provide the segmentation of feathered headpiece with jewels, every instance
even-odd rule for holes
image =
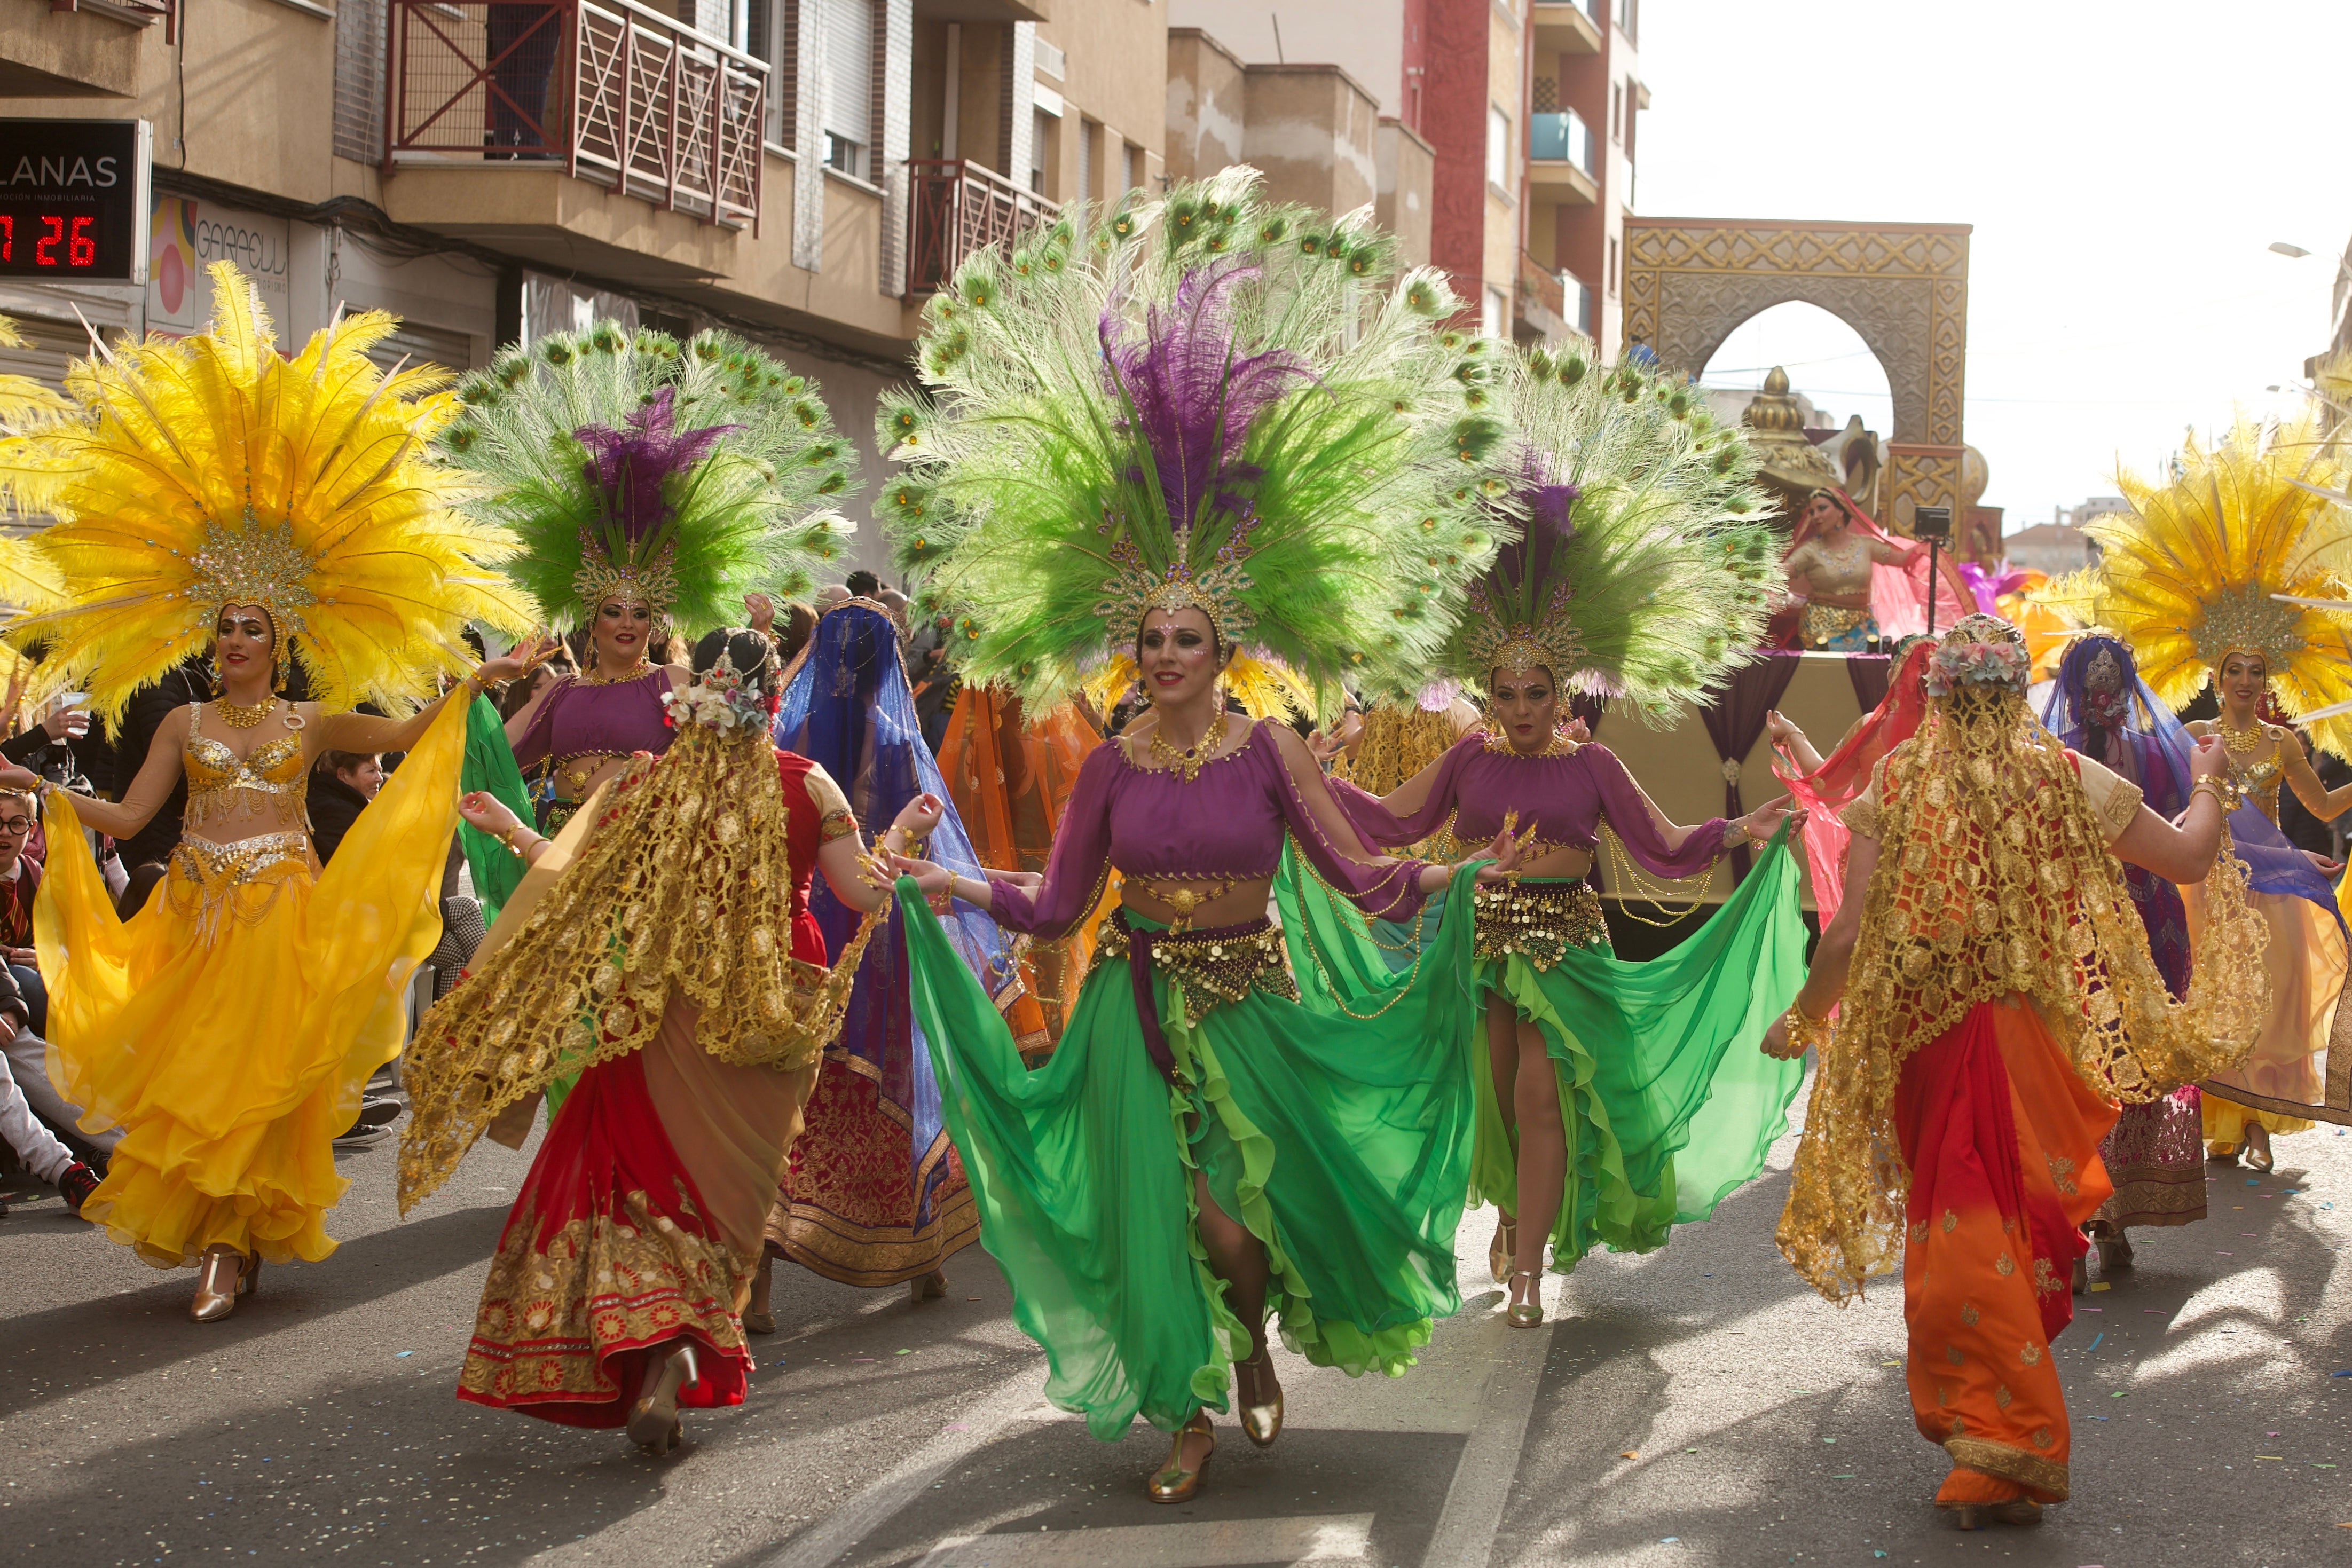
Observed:
[[[833,560],[853,526],[832,508],[853,493],[849,452],[815,386],[761,351],[722,333],[705,332],[682,344],[667,335],[601,324],[582,334],[557,334],[508,352],[459,384],[463,412],[440,440],[444,456],[478,475],[488,493],[470,506],[475,515],[514,530],[525,547],[508,570],[552,625],[591,619],[613,598],[645,603],[659,617],[688,634],[741,621],[741,596],[758,591],[793,597],[807,591],[817,563]]]
[[[1104,214],[1074,208],[1012,253],[980,252],[928,306],[919,361],[932,397],[886,399],[878,422],[884,442],[908,468],[879,505],[903,569],[925,578],[931,601],[960,616],[959,657],[967,679],[1012,685],[1040,712],[1133,653],[1139,625],[1150,611],[1196,608],[1210,619],[1223,645],[1296,670],[1328,706],[1344,673],[1410,683],[1444,637],[1463,583],[1494,549],[1488,466],[1502,429],[1485,411],[1490,344],[1444,329],[1458,304],[1436,272],[1423,269],[1388,288],[1391,248],[1361,212],[1340,220],[1259,200],[1256,171],[1239,167]]]
[[[1569,689],[1627,699],[1645,713],[1664,714],[1697,698],[1760,641],[1780,551],[1754,478],[1759,464],[1738,427],[1715,423],[1696,390],[1625,363],[1609,371],[1575,349],[1512,357],[1499,388],[1515,426],[1513,509],[1524,517],[1523,532],[1468,589],[1469,606],[1446,649],[1446,668],[1463,681],[1484,687],[1497,668],[1522,674],[1540,667]]]
[[[2308,417],[2265,429],[2241,420],[2217,444],[2190,439],[2162,484],[2121,472],[2116,482],[2134,509],[2097,518],[2084,528],[2103,550],[2099,564],[2048,584],[2032,597],[2081,623],[2107,626],[2132,646],[2142,676],[2160,699],[2177,708],[2194,698],[2233,650],[2257,653],[2264,660],[2271,691],[2290,717],[2352,700],[2352,615],[2332,604],[2352,595],[2352,512],[2328,497],[2352,482],[2352,465]],[[2336,717],[2311,725],[2314,741],[2342,756],[2352,756],[2352,728]],[[2280,602],[2279,594],[2319,602]]]
[[[57,517],[33,541],[56,580],[56,595],[10,627],[12,641],[47,644],[47,679],[87,687],[98,713],[116,719],[132,694],[211,643],[224,604],[260,604],[275,622],[279,656],[303,665],[313,695],[332,709],[369,701],[397,710],[435,695],[437,676],[472,667],[458,634],[468,621],[513,633],[528,628],[528,611],[490,566],[514,549],[510,534],[454,509],[467,493],[463,476],[431,463],[426,446],[455,409],[434,370],[383,374],[366,356],[397,324],[382,311],[344,317],[283,359],[250,284],[227,263],[211,268],[217,313],[206,334],[120,345],[74,367],[66,383],[74,409],[57,423],[0,445],[0,465],[23,507]]]

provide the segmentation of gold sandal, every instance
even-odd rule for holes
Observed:
[[[257,1255],[248,1256],[226,1243],[216,1243],[205,1249],[200,1258],[197,1284],[189,1308],[190,1320],[198,1322],[224,1321],[233,1313],[238,1300],[255,1292],[262,1260]]]
[[[1155,1503],[1178,1504],[1192,1500],[1198,1494],[1208,1460],[1213,1457],[1215,1448],[1213,1427],[1205,1410],[1199,1410],[1174,1434],[1168,1462],[1147,1481],[1147,1497]],[[1187,1437],[1204,1434],[1210,1437],[1210,1445],[1196,1468],[1187,1469],[1183,1467],[1183,1450]]]
[[[1956,1515],[1956,1526],[1959,1531],[1971,1531],[1994,1524],[2033,1527],[2042,1522],[2042,1505],[2027,1498],[1995,1503],[1959,1504],[1951,1510]]]
[[[1516,1259],[1516,1222],[1499,1219],[1496,1238],[1490,1244],[1490,1268],[1496,1282],[1506,1282],[1509,1280]]]
[[[1506,1320],[1512,1327],[1529,1328],[1540,1325],[1544,1320],[1544,1311],[1540,1301],[1540,1277],[1533,1271],[1519,1270],[1511,1275],[1511,1281],[1523,1277],[1535,1281],[1528,1301],[1507,1306]]]
[[[1263,1448],[1272,1446],[1281,1432],[1284,1416],[1284,1395],[1271,1364],[1270,1351],[1263,1351],[1254,1358],[1235,1363],[1237,1392],[1240,1396],[1239,1419],[1245,1435],[1253,1444]],[[1248,1375],[1249,1386],[1261,1396],[1268,1385],[1272,1385],[1272,1398],[1256,1397],[1241,1385],[1244,1373]]]
[[[629,1439],[650,1457],[661,1458],[680,1445],[683,1439],[677,1400],[681,1388],[699,1382],[694,1345],[689,1340],[679,1343],[666,1359],[652,1391],[636,1400],[625,1427]]]

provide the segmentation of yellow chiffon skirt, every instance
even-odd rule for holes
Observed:
[[[85,1107],[84,1129],[124,1128],[104,1181],[81,1211],[157,1268],[193,1263],[206,1247],[221,1242],[273,1261],[324,1260],[335,1248],[321,1221],[348,1185],[336,1172],[331,1141],[352,1123],[366,1078],[401,1051],[406,984],[439,938],[438,890],[456,817],[467,708],[456,702],[446,707],[316,877],[302,837],[259,866],[231,867],[186,841],[144,907],[127,924],[118,918],[67,796],[48,796],[50,862],[36,906],[36,948],[49,991],[50,1074],[66,1098]]]
[[[2325,1102],[2325,1068],[2335,1017],[2347,975],[2347,946],[2333,918],[2309,900],[2287,894],[2252,893],[2247,900],[2264,919],[2271,932],[2264,954],[2272,1000],[2271,1013],[2250,1056],[2239,1067],[2213,1076],[2210,1083],[2240,1087],[2273,1099],[2315,1105]],[[2242,1105],[2209,1092],[2202,1098],[2203,1133],[2211,1153],[2225,1155],[2242,1141],[2245,1123],[2257,1122],[2275,1136],[2309,1130],[2315,1122],[2279,1112]]]

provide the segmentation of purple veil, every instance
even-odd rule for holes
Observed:
[[[2196,743],[2178,719],[2138,675],[2129,645],[2109,635],[2092,632],[2075,639],[2063,660],[2042,722],[2069,747],[2116,768],[2140,785],[2149,808],[2168,818],[2186,808],[2189,785],[2188,759]],[[2236,854],[2246,869],[2253,892],[2304,897],[2321,907],[2344,928],[2332,887],[2299,850],[2254,806],[2244,803],[2228,818]],[[2087,690],[2090,667],[2104,651],[2118,663],[2122,679],[2112,710]],[[2112,733],[2116,740],[2105,745],[2095,730]],[[2124,756],[2129,767],[2116,767],[2116,755]]]

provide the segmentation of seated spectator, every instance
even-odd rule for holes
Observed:
[[[47,995],[34,947],[33,905],[40,885],[41,867],[25,850],[37,820],[32,800],[22,794],[0,790],[0,953],[26,1005],[28,1025],[36,1035],[46,1035]]]
[[[380,756],[327,750],[316,761],[308,796],[313,843],[320,866],[326,865],[358,816],[381,789],[384,775]]]
[[[124,889],[118,896],[117,907],[118,918],[127,923],[142,910],[154,888],[168,873],[168,864],[150,861],[129,870]]]
[[[847,573],[843,585],[849,596],[874,600],[883,585],[877,574],[867,569],[859,569]]]
[[[69,1128],[79,1122],[79,1109],[62,1102],[45,1074],[47,1043],[25,1027],[26,1004],[12,976],[0,972],[0,1033],[15,1037],[5,1051],[0,1051],[0,1135],[36,1177],[56,1186],[75,1215],[99,1184],[99,1175],[59,1138],[49,1124]],[[100,1144],[101,1151],[110,1151],[121,1134],[117,1128]]]

